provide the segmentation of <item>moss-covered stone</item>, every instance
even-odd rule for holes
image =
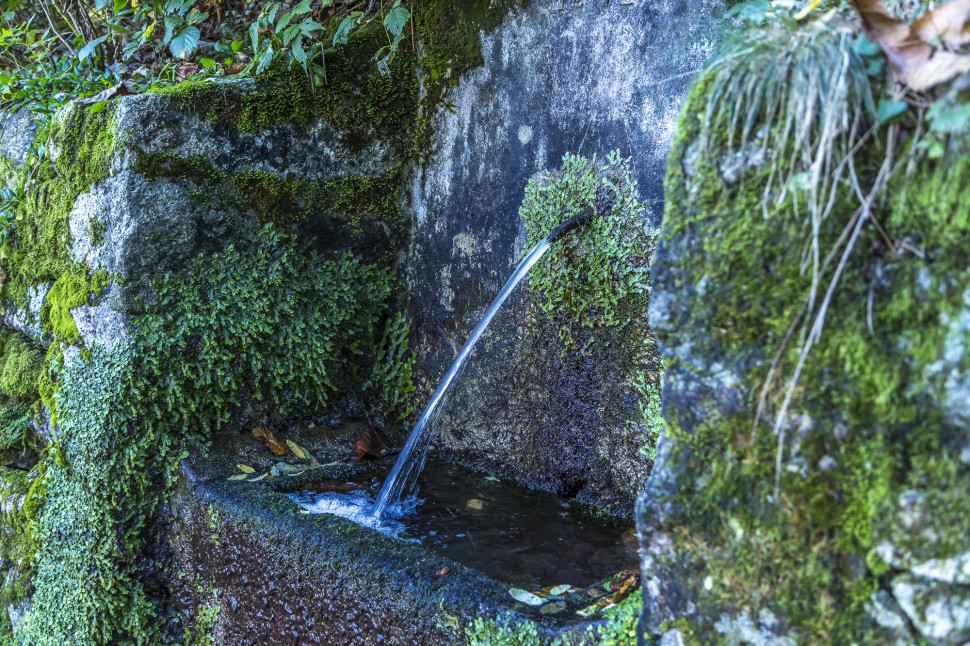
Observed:
[[[35,519],[37,548],[32,609],[17,639],[31,644],[124,642],[153,644],[172,640],[176,627],[165,606],[163,578],[166,562],[160,547],[157,508],[173,485],[181,448],[190,437],[203,437],[226,423],[245,398],[268,402],[278,414],[326,404],[332,392],[349,387],[350,374],[343,366],[365,348],[362,341],[371,337],[389,291],[387,277],[347,257],[331,261],[297,252],[293,243],[265,229],[255,249],[233,249],[199,261],[186,277],[166,277],[157,284],[157,306],[136,321],[137,334],[129,344],[108,351],[96,346],[86,360],[76,356],[62,372],[57,392],[59,440],[43,462],[43,474],[28,496],[29,515]]]
[[[729,144],[730,124],[707,108],[716,72],[708,72],[696,83],[682,114],[668,168],[662,250],[655,274],[654,322],[674,375],[665,402],[668,431],[674,443],[668,467],[678,473],[674,491],[666,499],[674,510],[660,525],[677,543],[664,566],[684,577],[697,605],[701,634],[714,634],[714,620],[736,608],[768,608],[783,618],[784,631],[799,642],[849,641],[872,642],[889,638],[865,611],[875,591],[889,587],[888,567],[873,552],[880,543],[903,544],[923,558],[950,556],[968,551],[969,522],[951,509],[968,490],[970,469],[958,459],[967,426],[948,403],[961,391],[950,379],[966,370],[969,358],[953,349],[966,342],[966,331],[953,321],[965,319],[970,282],[962,252],[967,243],[967,187],[951,169],[967,167],[965,155],[938,163],[917,157],[914,173],[895,177],[873,215],[895,241],[913,241],[891,249],[876,226],[865,226],[837,282],[819,342],[810,350],[782,427],[787,430],[779,474],[775,473],[779,439],[773,428],[806,333],[804,308],[813,281],[805,259],[813,237],[796,188],[777,201],[768,165],[751,160],[739,181],[725,173],[725,159],[738,151]],[[831,215],[821,223],[816,235],[823,254],[841,248],[858,203],[848,186],[841,186]],[[907,490],[925,492],[925,518],[932,518],[934,537],[903,531],[896,504]],[[861,183],[872,182],[882,157],[881,134],[855,160]],[[837,262],[826,265],[819,279],[824,291],[834,276]],[[677,561],[683,553],[702,566],[702,576]],[[773,494],[776,475],[780,475],[780,497]],[[696,142],[709,136],[703,154]]]

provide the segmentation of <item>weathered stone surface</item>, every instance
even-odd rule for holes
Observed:
[[[4,111],[0,111],[0,154],[15,165],[20,166],[24,163],[35,135],[34,115],[29,110],[22,110],[15,112]]]
[[[525,236],[518,212],[528,178],[540,170],[559,166],[564,152],[603,155],[616,148],[631,156],[643,200],[650,206],[650,224],[657,224],[661,212],[663,164],[687,84],[713,46],[708,33],[713,2],[564,3],[559,0],[539,0],[510,15],[494,33],[480,35],[485,65],[462,78],[448,98],[449,108],[436,115],[435,152],[428,167],[414,174],[412,196],[415,223],[406,268],[410,294],[409,310],[419,355],[417,371],[427,393],[445,370],[522,255]],[[643,441],[627,425],[637,409],[628,380],[635,367],[647,368],[642,358],[619,369],[616,357],[598,349],[590,356],[564,355],[550,327],[535,319],[526,295],[519,295],[495,321],[439,421],[440,443],[449,453],[570,496],[581,492],[590,499],[630,512],[634,495],[643,488],[648,464],[635,456]],[[611,332],[591,338],[596,345],[626,336],[647,339],[648,331]]]

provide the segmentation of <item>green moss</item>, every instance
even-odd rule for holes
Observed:
[[[675,346],[690,338],[690,363],[676,364],[682,376],[700,366],[725,365],[737,372],[742,402],[731,413],[702,400],[693,408],[669,406],[666,425],[677,440],[674,457],[692,476],[680,482],[668,528],[678,539],[677,551],[692,553],[714,583],[709,591],[694,587],[700,613],[716,617],[723,608],[770,608],[784,618],[788,631],[804,642],[880,641],[879,629],[867,620],[864,606],[888,569],[871,551],[882,539],[910,547],[921,559],[966,551],[970,521],[949,509],[970,492],[970,474],[955,454],[959,441],[944,416],[946,355],[957,339],[949,322],[964,309],[970,281],[965,269],[970,191],[958,178],[970,168],[965,156],[937,163],[919,159],[912,176],[896,178],[874,214],[896,240],[914,241],[919,254],[888,250],[875,227],[865,227],[833,294],[821,339],[810,352],[791,405],[779,500],[774,498],[776,438],[772,426],[798,358],[799,335],[780,353],[774,381],[764,387],[770,366],[810,290],[811,272],[805,269],[811,231],[795,190],[782,202],[764,200],[770,171],[754,162],[737,182],[726,179],[721,156],[729,154],[727,112],[706,110],[715,74],[708,72],[694,86],[681,117],[668,167],[663,238],[672,253],[665,258],[665,285],[679,296],[668,330],[683,330],[667,341]],[[902,491],[922,491],[937,540],[898,527],[894,509]],[[839,190],[832,215],[822,223],[817,237],[824,256],[843,233],[857,204],[847,185]],[[871,180],[884,154],[877,142],[861,150],[855,164],[863,185]],[[709,114],[707,154],[699,154],[696,143]],[[764,388],[766,412],[758,423],[753,416]],[[833,276],[834,264],[820,277],[824,290]]]
[[[527,621],[509,622],[501,619],[492,621],[478,617],[469,625],[464,628],[462,637],[465,644],[469,646],[540,646],[550,640],[540,640],[540,633],[537,627],[533,622]]]
[[[253,249],[233,249],[199,260],[187,275],[162,278],[156,285],[157,301],[152,311],[136,320],[134,340],[109,351],[95,346],[87,359],[74,362],[60,373],[57,397],[59,440],[42,463],[43,473],[31,490],[24,509],[36,528],[36,569],[31,611],[18,638],[30,644],[162,643],[176,640],[172,623],[152,591],[162,583],[165,560],[157,550],[164,533],[157,530],[159,504],[172,489],[183,443],[190,437],[203,437],[226,423],[244,401],[263,401],[279,415],[324,407],[333,393],[353,386],[350,376],[384,309],[389,292],[388,277],[346,256],[331,260],[298,252],[293,241],[264,228]]]
[[[528,233],[527,251],[540,242],[559,224],[580,217],[592,217],[590,224],[558,241],[556,251],[534,267],[530,275],[530,287],[540,295],[540,308],[560,324],[560,335],[567,346],[573,345],[576,327],[596,328],[621,326],[633,319],[644,317],[648,305],[649,283],[649,263],[655,245],[656,233],[644,231],[646,208],[640,201],[636,183],[632,178],[629,160],[622,159],[617,150],[601,161],[566,154],[561,169],[546,172],[528,182],[520,212]],[[634,301],[639,307],[625,308],[621,306]]]
[[[399,165],[376,177],[347,175],[325,182],[297,181],[263,170],[246,171],[234,174],[218,171],[202,157],[183,158],[167,153],[140,154],[134,169],[152,181],[164,178],[181,181],[203,204],[217,195],[229,201],[234,208],[254,211],[260,222],[282,228],[314,218],[336,218],[352,232],[360,233],[369,225],[376,223],[387,225],[393,242],[402,243],[408,224],[401,208],[401,192],[404,187],[403,167]]]
[[[107,272],[100,270],[89,277],[84,273],[65,273],[54,282],[44,302],[41,312],[41,321],[44,328],[52,330],[56,339],[69,343],[78,343],[81,338],[71,313],[72,309],[90,304],[93,296],[97,296],[110,282]]]
[[[11,331],[0,337],[0,398],[9,398],[31,400],[35,399],[37,395],[37,386],[42,367],[41,357],[37,349],[20,333]]]

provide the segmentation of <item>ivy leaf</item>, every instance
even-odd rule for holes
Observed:
[[[949,105],[942,100],[937,100],[929,109],[927,115],[932,131],[940,133],[953,135],[966,133],[970,128],[970,104]]]
[[[893,121],[905,113],[908,107],[907,103],[903,101],[885,100],[879,102],[876,115],[878,122],[884,125]]]
[[[303,0],[290,12],[294,15],[300,15],[308,13],[311,11],[310,0]]]
[[[79,61],[84,61],[94,52],[95,48],[106,40],[108,36],[104,35],[84,45],[77,55]]]
[[[201,35],[199,29],[194,26],[187,26],[180,30],[178,34],[172,40],[169,44],[169,48],[173,55],[178,58],[187,58],[195,49],[198,44]]]
[[[402,33],[405,26],[410,18],[410,13],[405,7],[396,6],[384,17],[384,25],[387,31],[395,37],[399,37]]]
[[[343,19],[334,34],[332,43],[335,46],[339,44],[347,44],[351,33],[357,27],[358,17],[360,16],[360,12],[354,12]]]

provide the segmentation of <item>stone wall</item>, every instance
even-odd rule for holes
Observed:
[[[664,162],[688,83],[711,51],[712,2],[585,1],[537,0],[510,14],[495,31],[480,34],[483,65],[462,76],[435,117],[434,154],[426,168],[414,172],[411,194],[414,224],[405,268],[423,392],[429,394],[521,257],[526,234],[518,213],[528,179],[539,171],[559,166],[564,153],[604,156],[614,148],[631,157],[641,196],[649,207],[649,227],[660,222]],[[629,510],[650,466],[638,452],[644,441],[642,431],[630,430],[629,420],[636,416],[637,399],[629,382],[637,371],[649,371],[655,384],[660,375],[644,320],[638,330],[607,330],[595,336],[592,353],[577,353],[556,343],[554,331],[530,305],[536,300],[523,290],[495,320],[438,423],[442,447],[458,457],[565,494],[583,493],[591,500]],[[625,338],[640,346],[614,352]],[[613,353],[632,357],[625,363]]]

